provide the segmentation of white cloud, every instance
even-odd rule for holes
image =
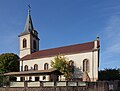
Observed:
[[[101,54],[101,62],[102,68],[111,67],[115,66],[116,67],[120,67],[119,57],[120,53],[120,15],[118,15],[114,16],[110,17],[110,18],[106,26],[103,30],[102,37],[103,35],[102,39],[103,45],[102,43],[103,48]]]

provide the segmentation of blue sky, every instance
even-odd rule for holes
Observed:
[[[31,6],[31,12],[34,28],[38,31],[40,40],[40,50],[57,47],[64,46],[86,42],[95,40],[97,35],[99,35],[101,44],[100,59],[100,69],[109,68],[116,68],[114,67],[120,68],[120,0],[30,0]],[[27,16],[27,9],[28,0],[0,0],[0,54],[8,52],[13,53],[19,54],[19,44],[18,35],[22,32],[23,32]]]

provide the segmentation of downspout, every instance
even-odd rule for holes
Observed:
[[[22,61],[22,72],[23,70],[23,59]]]
[[[94,82],[94,49],[92,52],[92,79]]]
[[[98,79],[96,80],[99,80],[99,68],[100,56],[100,48],[98,48]]]

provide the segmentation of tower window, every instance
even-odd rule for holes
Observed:
[[[28,66],[26,64],[24,67],[24,71],[28,71]]]
[[[33,40],[33,48],[36,49],[36,42],[37,41]]]
[[[45,63],[44,66],[44,70],[48,70],[48,68],[49,64],[47,63]]]
[[[27,46],[27,41],[24,37],[23,42],[23,48],[26,48]]]
[[[83,59],[83,72],[88,72],[89,70],[89,62],[86,58],[84,61]]]
[[[34,66],[34,70],[38,70],[38,65],[36,63]]]

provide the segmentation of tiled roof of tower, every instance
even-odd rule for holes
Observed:
[[[24,30],[25,31],[18,36],[22,36],[27,34],[29,34],[33,31],[31,30],[35,30],[34,29],[31,16],[30,14],[30,10],[28,8],[28,15],[25,26]]]
[[[65,55],[63,54],[71,54],[84,52],[91,51],[94,49],[94,41],[93,41],[91,42],[90,42],[79,44],[67,46],[55,48],[43,50],[41,50],[37,52],[27,55],[20,59],[20,60],[24,60],[22,61],[26,60],[35,59],[47,57],[53,56],[61,54]]]

